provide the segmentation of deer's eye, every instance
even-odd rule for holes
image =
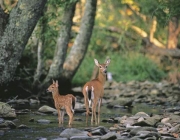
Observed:
[[[99,66],[99,68],[102,68],[102,66]]]

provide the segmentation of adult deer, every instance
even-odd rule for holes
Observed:
[[[91,121],[91,125],[93,125],[94,120],[96,125],[99,124],[100,118],[100,108],[102,101],[102,100],[104,93],[104,89],[103,87],[106,80],[107,68],[107,67],[110,63],[110,59],[107,59],[104,64],[99,64],[98,60],[94,59],[96,66],[98,66],[99,70],[98,77],[88,82],[84,85],[83,90],[84,100],[86,108],[86,125],[88,121],[88,117],[90,113],[89,108],[90,107],[92,107],[92,114]],[[98,104],[98,119],[97,121],[96,112],[96,108]]]
[[[73,117],[75,104],[76,99],[72,94],[68,94],[63,96],[59,94],[58,86],[58,81],[55,82],[53,79],[53,84],[52,84],[48,87],[47,92],[52,92],[52,95],[54,100],[55,108],[57,109],[58,113],[59,127],[62,123],[63,125],[64,115],[64,110],[65,108],[67,115],[68,113],[69,119],[69,125],[70,127],[73,121]]]

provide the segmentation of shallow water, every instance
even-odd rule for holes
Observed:
[[[18,109],[30,109],[31,111],[30,113],[22,115],[18,115],[16,120],[13,122],[18,126],[22,124],[23,124],[29,127],[29,129],[17,129],[19,128],[9,130],[5,130],[5,132],[4,136],[0,136],[0,140],[13,140],[17,139],[24,140],[30,140],[34,139],[47,138],[48,140],[57,138],[62,130],[63,130],[69,126],[67,126],[68,122],[68,117],[69,116],[65,115],[64,127],[58,127],[58,123],[57,116],[50,114],[44,116],[40,115],[36,115],[34,112],[42,105],[38,106],[39,105],[35,105],[33,106],[28,106],[30,107],[23,106],[19,106],[15,108]],[[125,108],[108,108],[104,105],[102,106],[101,111],[101,121],[106,120],[110,118],[121,117],[125,115],[130,116],[136,114],[136,113],[141,111],[145,112],[149,114],[158,114],[162,112],[161,106],[152,106],[145,104],[137,104],[133,107],[129,109]],[[74,121],[72,127],[80,129],[88,128],[87,127],[85,123],[85,116],[79,113],[75,113],[74,118],[74,119],[78,118],[82,120],[83,121]],[[49,124],[40,124],[35,121],[39,120],[40,119],[45,119],[50,120],[53,122]],[[100,125],[108,128],[114,125],[112,124],[114,123],[101,122],[100,121]],[[34,122],[29,122],[30,119],[34,118]]]

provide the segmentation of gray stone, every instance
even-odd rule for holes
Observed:
[[[102,126],[100,126],[92,129],[91,130],[92,135],[100,135],[101,136],[106,134],[108,130],[106,130],[108,129]]]
[[[150,127],[139,127],[135,128],[130,131],[130,135],[135,135],[140,131],[148,131],[157,132],[156,128]]]
[[[133,116],[141,118],[140,117],[146,118],[151,117],[149,115],[144,112],[139,112],[137,113]]]
[[[16,114],[14,109],[13,108],[12,109],[10,105],[6,103],[0,102],[0,117],[7,118],[16,118]]]
[[[68,128],[66,129],[60,133],[60,137],[64,137],[69,138],[73,136],[88,136],[88,132],[86,131],[82,131],[78,129],[74,128]]]
[[[4,119],[2,118],[0,118],[0,124],[4,122]]]
[[[101,139],[102,140],[115,140],[117,137],[115,132],[108,132],[108,133],[102,136]]]
[[[43,123],[48,124],[52,122],[49,120],[44,119],[40,119],[36,121],[38,122],[36,123]]]
[[[0,128],[6,128],[15,129],[16,127],[15,123],[11,121],[6,121],[0,124]]]
[[[3,136],[5,132],[2,130],[0,130],[0,136]]]
[[[43,106],[38,109],[39,112],[46,113],[50,113],[57,112],[57,110],[53,108],[46,105]]]
[[[167,136],[161,136],[161,140],[178,140],[176,138]]]
[[[23,124],[20,125],[16,128],[21,129],[28,129],[30,128]]]
[[[146,120],[143,120],[134,124],[134,125],[143,126],[155,126],[155,124],[159,122],[161,119],[162,118],[158,115],[154,115],[156,116],[146,118]]]
[[[69,138],[71,139],[69,140],[92,140],[94,139],[88,136],[73,136]]]

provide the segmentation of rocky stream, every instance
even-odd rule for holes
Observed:
[[[17,139],[24,140],[22,139],[31,140],[33,139],[38,140],[89,140],[93,139],[98,140],[180,140],[180,89],[180,85],[176,84],[172,84],[166,81],[158,82],[160,83],[146,81],[142,82],[133,81],[126,83],[112,81],[105,84],[105,91],[101,111],[101,121],[99,126],[90,126],[90,120],[87,126],[85,122],[85,110],[83,97],[77,96],[76,95],[77,101],[75,108],[74,120],[72,127],[68,127],[68,116],[65,114],[65,121],[63,126],[58,127],[57,110],[50,106],[46,100],[30,99],[18,99],[18,98],[4,102],[0,102],[0,140],[13,140]],[[82,87],[77,87],[72,89],[76,92],[80,92]]]

